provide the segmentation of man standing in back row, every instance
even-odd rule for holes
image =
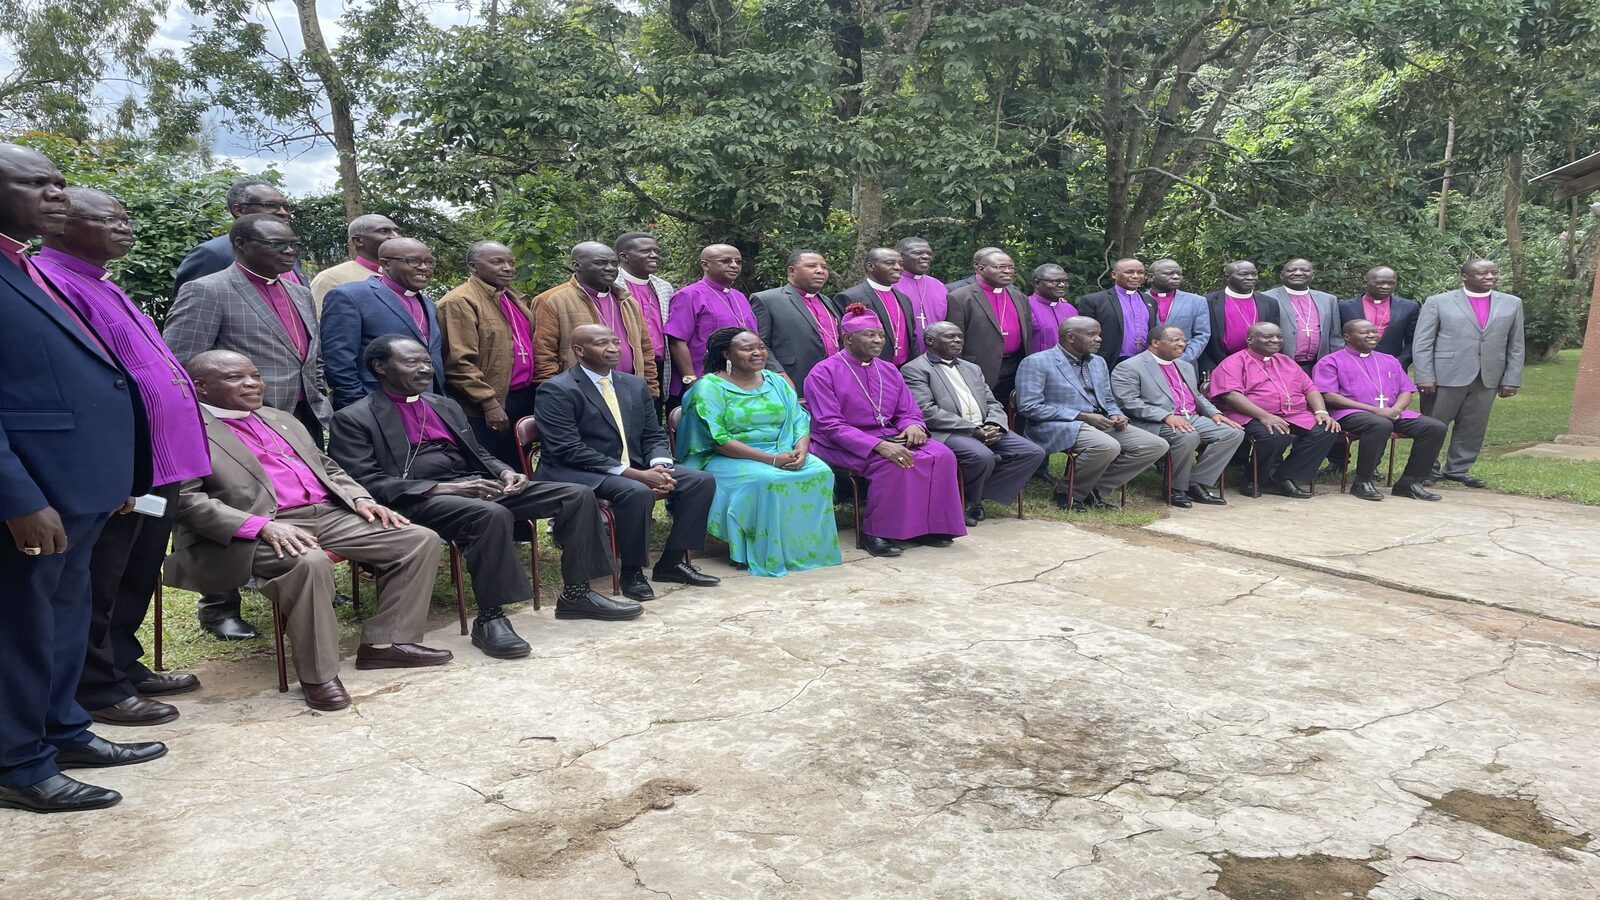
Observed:
[[[258,178],[245,178],[234,182],[228,189],[225,200],[229,212],[235,221],[247,215],[264,214],[274,216],[286,225],[291,225],[295,207],[277,186]],[[235,248],[230,231],[201,243],[189,251],[176,270],[171,297],[176,300],[182,287],[189,282],[227,269],[235,260]],[[293,265],[282,277],[286,282],[304,286],[298,256]]]
[[[1032,310],[1026,295],[1014,286],[1016,268],[1012,258],[1001,250],[993,249],[976,259],[976,281],[963,287],[951,289],[948,299],[947,319],[962,331],[965,341],[962,358],[977,364],[983,372],[985,381],[1001,403],[1006,405],[1015,386],[1018,367],[1030,350],[1032,337]]]
[[[366,214],[353,219],[347,227],[348,242],[352,259],[318,272],[312,280],[310,288],[316,312],[320,320],[323,299],[331,290],[346,284],[365,281],[372,276],[380,274],[379,250],[386,241],[404,236],[397,225],[387,217],[375,214]]]
[[[526,296],[510,287],[518,265],[509,247],[493,241],[477,241],[466,252],[470,278],[444,295],[436,306],[444,351],[445,381],[451,396],[460,404],[481,447],[506,465],[520,467],[520,458],[513,431],[518,420],[533,413],[535,367],[532,328],[532,307]]]

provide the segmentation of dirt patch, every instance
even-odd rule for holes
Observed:
[[[1584,849],[1593,837],[1587,833],[1576,835],[1556,827],[1553,821],[1543,814],[1532,800],[1519,797],[1501,797],[1458,788],[1437,799],[1429,799],[1430,808],[1509,838],[1534,845],[1557,854],[1562,848]]]
[[[675,797],[696,793],[698,786],[677,779],[657,778],[645,782],[624,796],[608,800],[596,807],[553,811],[502,824],[486,830],[482,836],[492,862],[507,876],[530,880],[548,879],[574,861],[587,857],[600,848],[609,833],[624,827],[651,810],[670,809],[675,803]]]
[[[1369,860],[1337,857],[1320,854],[1290,857],[1242,857],[1227,853],[1211,856],[1220,871],[1213,890],[1235,900],[1342,900],[1346,898],[1364,898],[1387,876],[1368,865]]]

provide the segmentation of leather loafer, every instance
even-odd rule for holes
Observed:
[[[655,595],[651,586],[641,570],[623,573],[620,577],[620,584],[623,595],[629,599],[638,602],[647,602],[655,599]]]
[[[1441,499],[1441,495],[1428,490],[1423,484],[1413,481],[1406,481],[1402,480],[1394,485],[1391,491],[1392,495],[1426,501],[1437,501]]]
[[[480,617],[473,621],[471,633],[471,643],[489,657],[500,659],[514,659],[526,657],[531,653],[531,646],[517,634],[506,616],[502,614],[486,620]]]
[[[159,742],[115,743],[93,735],[88,742],[68,748],[59,748],[56,757],[56,765],[62,769],[114,767],[142,763],[162,757],[167,753],[166,745]]]
[[[610,621],[635,619],[642,615],[643,607],[635,602],[608,597],[592,590],[585,585],[575,590],[569,587],[557,601],[554,617],[560,619],[573,619],[584,618]]]
[[[975,510],[971,505],[963,509],[964,524],[969,528],[976,527],[981,520],[981,510]]]
[[[39,813],[86,811],[106,808],[117,804],[122,798],[118,792],[78,781],[64,774],[57,774],[27,787],[13,788],[0,786],[0,808],[13,808]]]
[[[1488,487],[1487,482],[1480,478],[1468,474],[1459,476],[1453,475],[1446,475],[1442,476],[1444,479],[1456,482],[1470,488],[1483,489]]]
[[[136,689],[144,697],[181,694],[197,690],[202,686],[196,675],[185,673],[161,673],[152,675],[134,685]]]
[[[235,641],[255,639],[261,636],[259,632],[247,622],[238,616],[233,616],[210,622],[201,621],[201,627],[215,638],[226,641]]]
[[[1383,497],[1370,480],[1357,480],[1350,485],[1350,495],[1363,500],[1374,501],[1381,501]]]
[[[95,723],[126,726],[146,726],[163,724],[176,720],[180,714],[177,707],[134,694],[111,706],[88,711],[91,718]]]
[[[1270,488],[1276,494],[1293,499],[1310,499],[1313,495],[1293,481],[1284,480],[1271,483]]]
[[[1062,494],[1055,494],[1052,499],[1057,508],[1066,511],[1077,514],[1083,514],[1088,513],[1089,509],[1085,502],[1071,499],[1068,495]]]
[[[1264,492],[1261,485],[1247,482],[1239,486],[1238,491],[1245,496],[1253,498],[1259,498],[1263,496]]]
[[[311,709],[322,711],[338,711],[349,707],[352,701],[351,697],[339,678],[335,678],[328,682],[317,684],[301,682],[304,701]]]
[[[875,536],[863,534],[861,538],[862,548],[871,555],[875,557],[898,557],[904,552],[901,548],[886,540]]]
[[[1177,508],[1186,509],[1193,509],[1194,503],[1191,498],[1184,492],[1173,492],[1169,501],[1170,505]]]
[[[1214,494],[1205,486],[1191,486],[1186,493],[1193,503],[1205,505],[1227,505],[1227,501],[1223,498]]]
[[[928,534],[915,539],[915,543],[922,546],[933,547],[950,547],[953,543],[953,537],[941,534]]]
[[[1102,510],[1117,510],[1121,508],[1119,504],[1114,504],[1106,500],[1104,496],[1097,490],[1093,490],[1089,496],[1089,504],[1093,509]]]
[[[378,648],[368,644],[360,645],[356,657],[356,669],[407,668],[439,666],[449,662],[454,657],[450,651],[431,648],[412,643],[395,643],[386,648]]]
[[[690,563],[685,561],[669,567],[656,566],[652,572],[651,579],[657,582],[682,584],[698,587],[713,587],[720,584],[720,579],[702,572]]]

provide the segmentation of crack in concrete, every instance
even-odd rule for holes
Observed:
[[[1108,547],[1077,557],[1065,558],[1058,563],[1048,567],[1027,578],[1019,579],[991,584],[979,589],[978,593],[1019,584],[1037,583],[1039,579],[1060,569],[1071,563],[1081,562],[1124,548],[1118,547]]]
[[[667,891],[654,889],[645,884],[637,868],[636,861],[626,856],[613,840],[612,848],[617,860],[632,874],[634,886],[654,894],[665,896],[672,900],[673,895]]]

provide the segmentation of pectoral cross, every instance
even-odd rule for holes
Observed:
[[[1380,408],[1386,407],[1389,399],[1385,394],[1379,393],[1376,397],[1377,403]]]
[[[1308,323],[1303,329],[1303,333],[1308,337],[1312,336],[1313,332],[1312,324]]]
[[[519,362],[526,362],[528,357],[527,356],[527,351],[520,346],[518,346],[516,352]]]
[[[889,421],[887,417],[881,414],[875,415],[875,420],[880,427],[883,427],[887,425]]]
[[[919,311],[916,317],[916,320],[918,324],[919,330],[925,329],[927,322],[925,311]]]
[[[181,396],[188,398],[187,388],[189,384],[188,379],[174,369],[174,378],[171,383],[180,387]]]

